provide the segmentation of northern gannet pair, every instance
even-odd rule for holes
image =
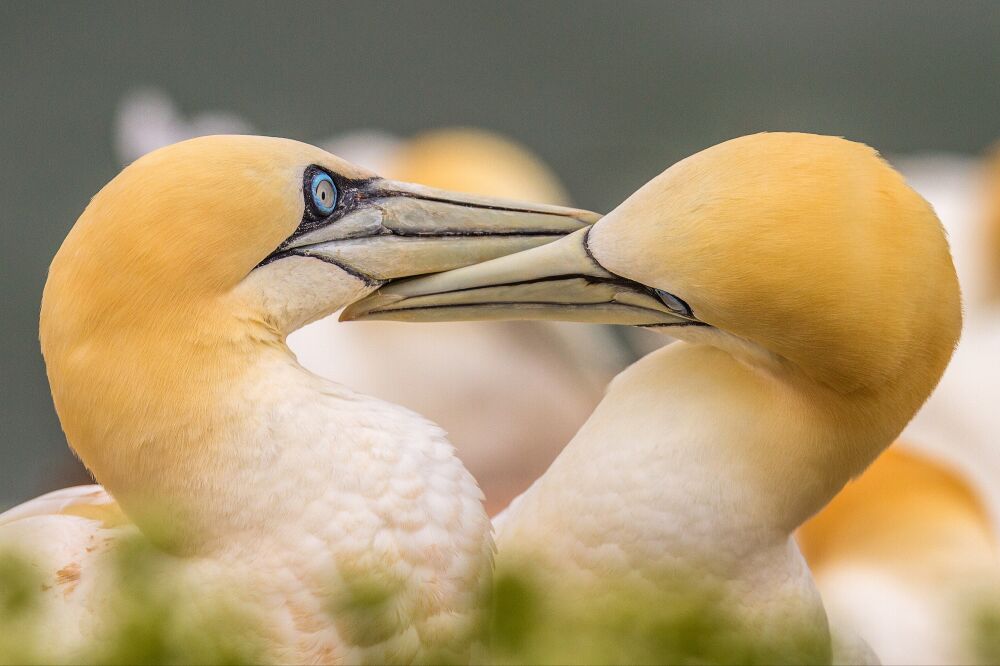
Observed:
[[[426,645],[455,647],[476,614],[474,598],[489,569],[489,537],[474,483],[453,457],[441,433],[417,416],[320,381],[297,366],[282,343],[286,331],[378,288],[383,280],[510,252],[513,243],[487,239],[489,250],[449,255],[460,241],[416,240],[405,273],[385,256],[409,241],[387,231],[441,233],[413,220],[442,209],[483,222],[545,229],[531,244],[594,220],[579,211],[467,208],[413,187],[389,187],[319,151],[266,140],[228,138],[182,144],[141,159],[95,198],[55,260],[43,307],[43,343],[56,403],[71,443],[139,527],[170,511],[165,542],[191,564],[230,565],[254,581],[254,595],[287,615],[274,638],[284,659],[412,658]],[[800,621],[825,631],[823,608],[790,533],[886,447],[930,392],[947,362],[960,329],[959,293],[946,241],[932,210],[870,148],[838,139],[798,134],[764,134],[733,140],[689,157],[646,185],[600,222],[536,250],[385,288],[346,311],[344,316],[425,320],[537,317],[660,327],[682,342],[649,355],[617,378],[594,414],[544,476],[508,510],[499,529],[500,559],[513,566],[528,559],[554,589],[587,603],[603,579],[656,586],[677,569],[695,571],[720,589],[750,627],[779,632]],[[331,562],[342,575],[376,573],[387,565],[412,586],[378,644],[351,652],[351,626],[319,620]],[[50,566],[88,571],[90,538],[108,528],[79,516],[82,500],[49,516],[54,499],[20,508],[3,528],[7,541],[39,548]],[[197,169],[181,168],[169,156],[224,145],[233,148],[226,158],[200,153]],[[345,217],[321,224],[330,193],[322,174],[329,175]],[[408,217],[393,215],[393,202],[407,206]],[[51,543],[56,529],[73,537]]]
[[[959,290],[945,235],[932,209],[871,148],[836,138],[775,132],[728,141],[683,160],[655,178],[592,227],[545,246],[454,271],[393,284],[346,309],[343,317],[416,321],[511,318],[548,318],[657,327],[681,341],[647,356],[616,377],[599,407],[546,473],[497,520],[498,567],[531,565],[549,588],[587,605],[605,580],[631,581],[668,597],[671,571],[692,569],[718,589],[752,629],[791,640],[786,654],[794,656],[796,627],[827,628],[820,598],[791,534],[891,443],[934,388],[952,353],[962,327]],[[862,647],[845,659],[871,658]]]
[[[114,544],[139,530],[174,556],[179,575],[207,597],[219,586],[257,619],[268,658],[285,663],[348,663],[467,657],[492,569],[493,542],[480,491],[437,426],[405,409],[355,393],[302,369],[284,343],[288,333],[400,277],[448,269],[544,243],[592,223],[598,216],[573,209],[483,199],[385,180],[313,147],[280,138],[221,136],[190,140],[148,154],[125,169],[92,199],[53,260],[42,301],[40,335],[54,402],[68,441],[102,485],[57,491],[0,515],[0,550],[13,549],[42,573],[49,658],[69,661],[88,640],[100,640],[115,619],[106,604],[113,581],[102,580]],[[393,593],[378,627],[359,622],[357,614],[332,612],[343,589],[373,583]]]

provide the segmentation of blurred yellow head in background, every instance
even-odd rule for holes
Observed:
[[[550,169],[524,147],[514,141],[491,132],[469,128],[449,128],[423,132],[402,144],[386,163],[384,171],[393,178],[466,193],[563,205],[569,200],[567,194]]]

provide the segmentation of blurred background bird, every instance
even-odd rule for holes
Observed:
[[[925,158],[914,162],[912,179],[939,210],[949,233],[962,288],[966,315],[965,327],[954,358],[937,389],[904,433],[904,441],[934,459],[942,461],[966,478],[983,498],[995,526],[1000,527],[1000,412],[993,407],[1000,401],[1000,254],[997,243],[1000,233],[1000,158],[995,150],[974,158]]]
[[[862,636],[884,664],[960,664],[977,662],[973,646],[978,614],[989,612],[1000,590],[1000,555],[993,521],[980,495],[963,476],[939,461],[917,452],[918,448],[899,441],[798,532],[798,540],[819,587],[829,618]]]

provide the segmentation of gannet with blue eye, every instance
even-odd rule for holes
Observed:
[[[497,520],[498,568],[528,560],[546,584],[582,603],[596,603],[591,593],[602,580],[637,580],[655,591],[666,573],[679,570],[720,587],[749,628],[793,637],[797,619],[825,632],[823,607],[791,533],[889,445],[932,390],[949,360],[961,327],[960,293],[944,233],[931,208],[870,147],[837,138],[773,132],[731,140],[676,163],[594,225],[544,247],[457,270],[391,285],[346,309],[342,317],[418,321],[458,319],[540,318],[655,326],[681,341],[652,353],[618,375],[594,413],[544,475]]]
[[[0,516],[0,550],[14,548],[44,574],[46,619],[53,657],[67,661],[87,638],[99,637],[107,618],[100,570],[115,542],[139,529],[175,558],[178,570],[205,591],[222,586],[260,617],[267,657],[287,663],[397,661],[466,653],[479,609],[478,591],[490,579],[492,541],[479,490],[439,428],[415,414],[321,379],[300,367],[284,343],[286,334],[397,278],[454,267],[544,243],[592,222],[597,216],[572,209],[505,202],[388,181],[306,144],[275,138],[220,136],[185,141],[148,154],[126,168],[92,199],[53,260],[42,299],[40,337],[53,397],[68,442],[104,487],[71,488],[27,503]],[[349,613],[332,612],[346,587],[375,583],[393,593],[375,628]]]

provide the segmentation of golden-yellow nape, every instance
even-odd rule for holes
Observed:
[[[839,138],[798,133],[765,133],[727,141],[679,162],[643,187],[595,225],[548,246],[460,270],[396,284],[352,306],[344,317],[416,320],[515,318],[550,318],[669,327],[670,335],[703,339],[706,334],[728,334],[732,343],[761,350],[778,364],[797,368],[819,382],[847,392],[895,379],[915,356],[932,358],[935,381],[950,355],[960,323],[958,290],[945,236],[932,210],[872,148]]]
[[[303,212],[301,170],[317,161],[357,177],[372,176],[313,147],[291,141],[261,137],[221,136],[182,142],[154,151],[126,168],[95,195],[63,243],[52,263],[43,303],[43,324],[51,308],[94,307],[93,319],[60,313],[59,320],[66,324],[82,318],[92,325],[125,326],[146,314],[160,314],[232,289],[270,252],[295,231]]]

